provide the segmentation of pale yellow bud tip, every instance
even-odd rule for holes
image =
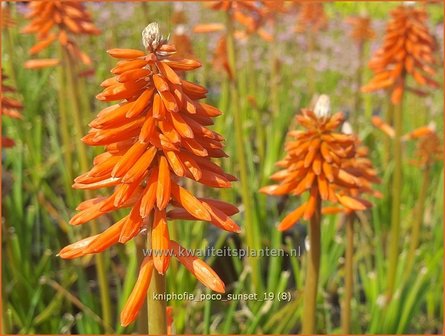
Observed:
[[[323,94],[321,95],[320,95],[315,105],[314,112],[317,117],[321,119],[321,118],[325,118],[330,116],[330,99],[328,95]]]

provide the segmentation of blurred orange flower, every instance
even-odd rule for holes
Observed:
[[[431,166],[434,162],[439,161],[443,159],[443,146],[439,137],[437,133],[433,129],[432,131],[421,137],[418,142],[415,157],[416,157],[415,164],[421,167],[426,167]]]
[[[4,8],[1,8],[1,16],[0,25],[2,29],[5,28],[12,27],[16,25],[16,21],[12,18],[10,9],[6,7],[2,7]]]
[[[31,33],[36,34],[38,41],[29,51],[29,55],[35,55],[47,48],[56,41],[67,50],[74,59],[80,59],[85,65],[91,65],[91,58],[79,48],[72,37],[74,35],[96,35],[100,33],[93,23],[90,15],[81,2],[75,1],[49,0],[47,1],[30,1],[29,5],[31,12],[26,16],[31,22],[21,31],[24,33]],[[49,59],[31,60],[24,64],[26,68],[37,68],[53,66],[58,64],[59,60],[56,58]]]
[[[101,111],[90,124],[91,130],[82,140],[90,146],[105,146],[106,151],[94,158],[94,168],[75,179],[74,189],[95,189],[114,186],[114,191],[110,197],[97,197],[81,203],[77,209],[81,211],[71,219],[70,224],[79,225],[112,211],[124,208],[130,208],[129,214],[100,234],[65,247],[60,253],[61,258],[72,258],[100,252],[116,243],[126,243],[146,228],[151,238],[153,251],[160,251],[144,261],[138,282],[122,314],[121,324],[125,326],[133,321],[146,294],[147,280],[153,267],[161,275],[168,270],[170,256],[174,256],[207,287],[219,292],[224,292],[224,285],[215,272],[202,261],[191,255],[179,252],[184,248],[169,238],[167,219],[201,220],[207,221],[219,228],[232,232],[239,232],[240,228],[230,217],[239,211],[236,207],[226,202],[207,198],[198,198],[181,186],[180,177],[187,178],[210,187],[228,188],[235,179],[210,159],[227,157],[223,149],[224,137],[206,127],[213,124],[213,118],[222,113],[214,107],[198,100],[206,97],[207,90],[201,86],[180,78],[177,72],[194,70],[202,65],[197,61],[175,57],[176,48],[160,35],[158,25],[153,22],[143,31],[143,39],[146,51],[130,49],[114,49],[107,51],[111,56],[120,60],[111,71],[115,76],[101,83],[105,90],[96,97],[101,101],[121,101]]]
[[[326,28],[328,23],[328,19],[325,13],[324,8],[324,4],[321,2],[297,2],[296,4],[298,8],[298,15],[296,20],[295,31],[300,32],[310,31],[315,32],[322,30]]]
[[[4,82],[7,78],[2,72],[1,77],[1,93],[2,91],[1,100],[1,114],[15,119],[22,119],[20,112],[24,106],[17,100],[13,98],[4,95],[10,93],[15,93],[16,89],[11,86],[4,84]],[[15,144],[13,139],[6,137],[2,136],[2,147],[11,147]]]
[[[371,40],[375,38],[375,33],[371,25],[371,19],[367,16],[358,16],[352,17],[347,18],[346,22],[351,25],[352,30],[350,34],[353,39],[360,45],[366,41]]]
[[[340,204],[350,211],[363,210],[371,206],[370,202],[358,197],[360,193],[372,191],[368,182],[375,180],[375,174],[368,161],[363,159],[363,152],[357,154],[356,147],[357,139],[352,135],[344,134],[336,131],[345,119],[341,111],[330,117],[328,107],[322,105],[327,96],[322,96],[315,108],[316,113],[304,108],[296,118],[297,123],[302,126],[303,130],[289,132],[290,139],[285,148],[287,153],[284,159],[276,164],[283,169],[272,175],[271,179],[278,181],[278,184],[264,187],[259,191],[271,195],[301,195],[305,192],[309,191],[309,197],[304,203],[285,217],[278,226],[279,231],[287,230],[302,218],[308,220],[314,215],[316,209],[321,207],[321,202],[325,200]]]
[[[423,95],[427,92],[417,89],[412,89],[406,86],[406,80],[409,74],[412,76],[417,84],[421,86],[428,86],[432,88],[438,88],[439,84],[431,78],[437,73],[433,66],[436,64],[433,54],[436,48],[436,44],[433,37],[429,32],[426,24],[427,14],[423,8],[416,8],[411,5],[403,5],[398,7],[391,12],[392,18],[387,27],[383,45],[375,54],[369,63],[369,67],[374,71],[374,76],[369,83],[362,88],[362,92],[370,92],[382,89],[387,89],[391,91],[391,102],[396,105],[401,103],[404,91],[409,90],[417,94]]]
[[[188,20],[184,11],[181,7],[175,7],[172,17],[172,23],[175,27],[174,31],[172,35],[172,43],[176,48],[176,55],[177,57],[194,59],[195,57],[190,37],[187,33],[186,25]]]

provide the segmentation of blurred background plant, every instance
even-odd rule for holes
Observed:
[[[351,118],[358,112],[358,136],[369,149],[369,156],[383,181],[377,188],[385,197],[375,200],[373,209],[357,216],[354,234],[354,284],[351,303],[351,333],[439,333],[443,328],[443,161],[423,160],[420,166],[410,164],[424,140],[402,141],[403,150],[400,219],[399,264],[390,303],[385,300],[388,283],[388,249],[390,245],[391,199],[388,192],[395,161],[384,142],[389,137],[371,124],[372,116],[385,117],[387,98],[384,92],[360,95],[358,76],[366,84],[372,75],[360,56],[366,61],[381,44],[390,12],[400,3],[376,2],[335,2],[322,5],[327,27],[313,33],[313,47],[309,48],[307,34],[293,31],[303,7],[286,3],[263,28],[273,38],[269,42],[256,33],[238,34],[247,27],[222,11],[216,11],[197,2],[164,2],[89,2],[84,4],[102,35],[76,38],[77,47],[91,57],[92,68],[78,69],[59,86],[59,67],[31,71],[23,67],[36,40],[19,32],[28,22],[24,16],[31,11],[27,3],[2,3],[2,18],[5,7],[15,25],[3,25],[2,71],[9,77],[6,84],[17,88],[17,99],[23,103],[23,120],[3,119],[3,134],[15,140],[16,146],[3,150],[2,255],[3,333],[100,333],[108,330],[118,333],[138,331],[138,325],[122,329],[117,317],[136,279],[138,266],[137,246],[132,242],[104,252],[111,324],[105,329],[101,304],[95,258],[84,257],[75,262],[67,262],[54,256],[62,247],[89,234],[72,228],[67,223],[77,204],[85,199],[83,193],[71,189],[72,178],[82,171],[78,154],[84,150],[88,166],[98,150],[78,146],[77,142],[84,133],[77,130],[72,119],[69,136],[64,141],[60,120],[62,107],[69,110],[69,118],[78,118],[83,131],[93,116],[90,111],[99,111],[103,106],[95,100],[97,88],[112,66],[110,58],[104,51],[115,47],[134,48],[140,45],[140,31],[151,21],[160,22],[162,31],[173,33],[181,23],[197,58],[203,61],[203,68],[185,77],[209,88],[207,101],[225,113],[215,121],[214,130],[225,135],[228,158],[221,162],[223,169],[239,177],[241,168],[245,170],[243,180],[248,192],[237,181],[233,189],[216,191],[211,196],[239,205],[240,213],[233,218],[243,228],[240,237],[228,233],[222,234],[201,222],[177,226],[177,235],[186,247],[199,249],[209,246],[239,248],[250,246],[301,250],[301,257],[270,257],[243,259],[237,257],[207,258],[206,262],[220,274],[228,293],[266,293],[270,300],[234,301],[205,300],[201,301],[173,300],[168,303],[172,307],[175,333],[297,333],[301,331],[302,297],[306,260],[304,241],[307,235],[306,223],[298,223],[284,234],[275,227],[298,202],[292,198],[269,198],[257,192],[260,187],[268,184],[276,161],[283,156],[283,146],[298,109],[310,105],[315,93],[329,93],[331,104]],[[340,299],[345,292],[344,271],[346,237],[339,216],[325,216],[321,224],[321,260],[316,333],[340,333]],[[438,138],[428,143],[443,143],[443,95],[440,89],[421,96],[406,94],[403,111],[404,134],[434,121]],[[211,60],[220,34],[196,34],[191,30],[198,24],[219,23],[228,34],[233,28],[233,41],[227,41],[227,60],[236,75],[232,78],[214,68]],[[443,54],[443,8],[441,3],[420,3],[415,8],[424,8],[429,16],[426,23],[438,46],[437,56]],[[168,292],[209,293],[183,267],[167,275]],[[375,38],[367,41],[361,52],[352,38],[347,18],[364,14],[369,18]],[[79,107],[72,98],[69,78],[75,78]],[[279,292],[290,292],[291,300],[287,302],[276,299]],[[58,56],[57,45],[52,44],[43,52]],[[246,226],[246,197],[249,197],[250,223]],[[174,19],[179,5],[187,21]],[[443,72],[441,59],[433,65],[437,73]],[[60,86],[68,90],[64,99],[58,95]],[[70,162],[66,160],[66,152],[72,153]],[[416,237],[417,242],[413,247],[411,235]],[[414,271],[405,274],[407,265]],[[357,96],[362,100],[356,110]],[[117,220],[121,213],[108,220]]]

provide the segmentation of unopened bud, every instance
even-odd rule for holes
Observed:
[[[319,119],[329,117],[330,115],[330,100],[329,96],[323,94],[321,95],[320,95],[315,105],[314,112],[315,114]]]
[[[167,38],[165,38],[161,35],[160,30],[158,23],[154,22],[152,23],[151,23],[147,26],[145,28],[142,32],[142,42],[144,46],[147,50],[154,51],[159,47],[164,44],[167,43]]]

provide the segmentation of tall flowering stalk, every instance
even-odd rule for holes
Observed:
[[[394,130],[393,147],[394,169],[392,181],[392,194],[391,235],[389,249],[389,257],[387,293],[387,298],[391,299],[394,289],[398,265],[400,232],[400,212],[402,181],[402,157],[401,138],[403,131],[403,100],[405,92],[410,92],[420,95],[425,95],[424,87],[436,88],[440,85],[431,78],[436,72],[434,67],[436,63],[433,54],[436,48],[435,42],[427,27],[427,12],[422,8],[416,8],[410,3],[398,7],[391,12],[392,18],[387,26],[386,33],[382,47],[377,51],[369,63],[369,66],[374,73],[374,77],[362,88],[362,92],[370,92],[382,89],[386,89],[390,95],[390,100],[392,105]],[[408,77],[412,77],[421,88],[415,88],[408,85]]]
[[[9,96],[9,94],[17,92],[15,91],[17,90],[13,87],[4,83],[7,78],[8,77],[1,72],[1,93],[2,91],[1,100],[1,114],[8,117],[21,120],[22,116],[20,112],[23,107],[22,103],[16,99]],[[14,146],[15,143],[13,139],[2,135],[1,140],[1,147],[5,148]]]
[[[351,334],[351,323],[352,319],[351,308],[351,302],[353,298],[354,274],[353,270],[354,258],[354,226],[357,216],[356,211],[349,208],[329,207],[322,208],[322,214],[343,213],[343,219],[345,224],[346,238],[345,254],[344,277],[344,292],[342,304],[341,324],[343,334]],[[369,150],[366,146],[362,144],[358,137],[355,137],[355,154],[353,158],[345,162],[342,169],[351,174],[356,176],[359,188],[346,188],[342,190],[343,194],[356,197],[364,193],[369,193],[376,197],[381,198],[382,196],[380,192],[372,189],[372,184],[381,182],[380,178],[377,176],[377,172],[368,156]],[[344,122],[342,129],[343,133],[352,134],[352,130],[348,122]],[[360,171],[360,175],[356,174]]]
[[[239,163],[242,202],[244,206],[244,217],[246,241],[247,248],[258,250],[260,249],[260,242],[258,238],[260,234],[259,229],[255,222],[255,216],[253,210],[253,192],[250,187],[248,170],[248,166],[246,158],[246,144],[244,134],[244,119],[241,112],[241,98],[239,94],[239,86],[236,62],[236,44],[235,40],[238,35],[235,24],[240,23],[246,32],[251,32],[258,31],[259,27],[255,23],[255,17],[261,13],[258,3],[250,1],[213,1],[208,4],[212,9],[225,12],[225,25],[212,23],[212,24],[199,25],[194,29],[201,32],[224,31],[225,33],[218,42],[217,49],[215,53],[214,64],[227,73],[228,84],[230,92],[230,98],[233,103],[232,107],[234,123],[234,130],[237,144],[236,149],[237,159]],[[260,260],[252,256],[248,256],[246,261],[251,268],[252,279],[254,287],[257,292],[261,291],[263,287],[262,274]]]
[[[437,161],[442,160],[443,148],[439,137],[436,131],[434,122],[429,125],[420,127],[409,132],[401,137],[402,142],[413,140],[417,140],[417,146],[415,154],[415,159],[411,162],[422,170],[422,181],[419,193],[414,210],[411,230],[409,242],[409,248],[404,273],[409,275],[413,265],[416,251],[419,243],[420,228],[423,221],[425,204],[428,190],[430,183],[430,175],[432,167]],[[375,115],[372,121],[374,125],[386,134],[390,138],[394,138],[395,132],[393,128]]]
[[[259,191],[271,195],[298,195],[308,194],[307,200],[285,217],[278,226],[278,230],[282,231],[290,228],[302,219],[309,221],[309,249],[307,255],[307,266],[304,295],[303,300],[304,304],[302,334],[315,334],[316,316],[316,305],[321,251],[320,247],[321,229],[322,201],[328,201],[338,203],[351,211],[365,210],[372,205],[358,195],[359,191],[369,191],[369,185],[362,183],[366,173],[360,170],[350,169],[351,163],[356,154],[355,147],[356,139],[352,135],[340,133],[336,131],[344,120],[344,115],[340,112],[330,116],[329,98],[323,94],[317,101],[314,111],[303,109],[296,119],[297,123],[304,129],[298,131],[294,130],[289,132],[289,140],[285,148],[287,153],[286,157],[277,163],[281,170],[271,176],[278,184],[264,187]]]
[[[91,58],[79,48],[73,37],[77,35],[96,35],[100,33],[93,23],[90,15],[81,2],[75,1],[47,0],[45,1],[31,1],[29,5],[31,10],[27,16],[30,22],[22,31],[24,33],[32,33],[36,35],[38,41],[29,51],[29,55],[36,55],[40,53],[51,45],[58,42],[74,59],[79,59],[86,65],[91,65]],[[38,68],[52,66],[56,65],[60,63],[60,56],[47,59],[33,59],[26,62],[24,67],[31,68]]]
[[[117,243],[125,243],[137,236],[141,231],[147,230],[147,247],[150,252],[143,260],[136,284],[121,313],[121,325],[126,326],[133,322],[147,294],[148,287],[165,288],[165,274],[169,266],[170,255],[174,255],[197,279],[212,290],[224,293],[224,284],[213,270],[201,260],[184,252],[182,246],[169,238],[168,221],[176,219],[208,221],[217,227],[232,232],[239,232],[239,226],[229,217],[239,211],[236,207],[223,201],[196,197],[180,185],[181,178],[187,178],[209,187],[228,188],[236,179],[223,170],[210,159],[227,157],[223,150],[223,137],[206,127],[213,123],[213,118],[222,113],[214,107],[198,100],[206,97],[207,90],[203,87],[180,78],[178,72],[194,70],[202,65],[197,61],[175,57],[176,48],[160,35],[159,28],[155,22],[145,28],[142,35],[145,51],[130,49],[114,49],[107,51],[111,56],[120,60],[111,71],[115,75],[101,84],[104,89],[96,98],[102,101],[121,101],[117,104],[103,109],[90,124],[91,130],[82,140],[90,146],[105,146],[106,151],[95,158],[93,169],[75,179],[74,189],[93,189],[114,187],[114,192],[108,197],[95,197],[80,204],[77,209],[81,211],[71,219],[70,224],[79,225],[112,211],[130,207],[130,213],[101,233],[65,247],[60,253],[61,258],[72,258],[100,252]],[[161,300],[150,300],[149,311],[149,332],[155,334],[166,334],[165,312],[165,302]]]
[[[363,79],[363,70],[365,50],[366,43],[371,40],[375,38],[375,33],[372,28],[370,16],[362,15],[361,16],[351,17],[347,18],[346,22],[350,25],[351,29],[350,36],[354,41],[357,47],[358,59],[358,63],[356,73],[356,82],[354,111],[352,123],[355,131],[358,132],[359,128],[359,116],[362,111],[361,106],[361,93],[359,89],[362,85]]]
[[[406,274],[410,274],[414,263],[415,253],[419,243],[420,237],[420,229],[423,222],[425,205],[426,200],[431,177],[430,174],[434,164],[438,161],[443,159],[443,145],[434,127],[423,127],[408,134],[408,138],[414,139],[418,139],[415,155],[416,159],[413,163],[421,169],[422,173],[422,182],[421,187],[414,211],[413,221],[411,229],[410,242],[407,259]]]

